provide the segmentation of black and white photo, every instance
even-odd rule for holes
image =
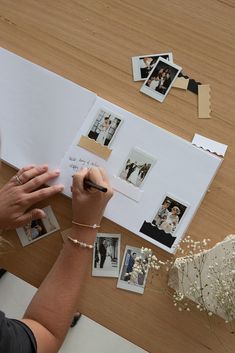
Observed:
[[[189,206],[189,205],[184,202],[180,201],[172,196],[166,195],[154,215],[150,222],[144,221],[144,222],[140,230],[140,232],[152,238],[169,247],[171,247],[176,239],[176,235],[177,229],[179,225]]]
[[[133,77],[134,81],[142,81],[146,79],[156,63],[159,58],[160,57],[165,59],[171,62],[173,62],[173,57],[172,53],[168,52],[170,53],[152,54],[142,56],[138,56],[132,57],[132,61]]]
[[[123,289],[132,291],[138,293],[143,294],[148,272],[146,264],[147,264],[148,258],[142,253],[140,248],[130,247],[132,246],[126,246],[124,254],[121,268],[118,281],[117,287]]]
[[[113,141],[114,137],[117,133],[117,132],[120,127],[122,120],[121,118],[115,115],[115,114],[104,109],[100,109],[97,114],[95,119],[91,127],[88,132],[87,136],[103,146],[107,146],[106,147],[110,146],[111,142]]]
[[[59,225],[55,216],[50,206],[48,206],[42,209],[46,213],[46,217],[41,219],[33,220],[25,226],[20,228],[17,228],[16,231],[23,246],[29,245],[30,244],[56,231],[60,229]]]
[[[130,152],[126,160],[119,176],[120,178],[133,185],[137,187],[141,187],[146,177],[149,173],[154,164],[155,164],[156,160],[155,158],[136,148],[133,148]]]
[[[147,78],[143,84],[140,90],[142,92],[161,102],[163,102],[171,88],[173,83],[179,74],[182,68],[175,64],[169,62],[169,61],[162,58],[159,58],[157,62]]]
[[[118,277],[119,273],[120,251],[120,234],[98,233],[96,239],[94,246],[93,254],[92,271],[92,276],[111,277]]]

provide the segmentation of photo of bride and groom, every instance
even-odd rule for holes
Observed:
[[[176,239],[175,235],[178,226],[180,222],[188,207],[188,204],[187,206],[181,202],[178,201],[174,198],[167,195],[166,196],[154,216],[151,222],[145,221],[144,222],[140,230],[143,234],[147,235],[165,245],[171,247]]]
[[[117,131],[120,126],[122,120],[118,117],[114,115],[114,114],[101,109],[98,113],[96,118],[92,125],[91,129],[89,131],[87,136],[103,146],[109,146],[115,135]]]
[[[155,161],[154,158],[137,149],[133,149],[130,153],[127,160],[124,165],[120,174],[120,178],[121,178],[137,187],[140,187],[147,175],[150,169],[153,165]]]

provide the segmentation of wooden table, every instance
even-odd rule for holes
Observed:
[[[234,231],[235,208],[234,137],[234,113],[235,109],[234,88],[234,1],[175,0],[168,2],[161,0],[114,0],[20,0],[0,0],[0,45],[95,92],[100,96],[190,141],[195,132],[229,145],[226,157],[188,231],[196,239],[211,237],[213,245]],[[235,352],[235,340],[222,320],[214,318],[210,328],[206,317],[198,312],[180,313],[175,309],[170,298],[164,294],[166,283],[156,278],[150,284],[150,278],[143,296],[116,289],[116,280],[104,278],[91,278],[88,272],[81,298],[78,305],[81,312],[152,353],[207,353]],[[212,95],[211,99],[212,109],[211,119],[197,119],[197,96],[192,93],[175,89],[171,91],[165,102],[161,104],[139,92],[140,82],[132,82],[131,56],[169,51],[173,52],[175,62],[183,67],[183,71],[191,77],[203,83],[211,85]],[[1,256],[0,265],[33,285],[38,286],[49,270],[58,255],[62,242],[59,234],[43,239],[31,246],[22,249],[15,232],[7,232],[14,246],[7,255]],[[57,196],[41,205],[51,204],[59,220],[62,230],[70,227],[71,217],[71,201],[61,196]],[[122,234],[122,252],[126,244],[140,246],[148,244],[141,239],[104,218],[102,231]],[[2,184],[15,173],[13,169],[3,166],[0,180]],[[158,256],[165,258],[170,257],[164,252],[154,247]]]

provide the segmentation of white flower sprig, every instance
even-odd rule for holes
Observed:
[[[200,312],[206,312],[209,317],[216,313],[220,314],[222,312],[226,323],[235,319],[235,239],[232,243],[232,247],[228,249],[224,248],[225,254],[219,264],[216,257],[207,268],[207,259],[206,255],[208,251],[208,246],[211,240],[207,237],[200,241],[195,241],[188,234],[176,248],[176,254],[169,260],[163,261],[154,254],[150,248],[142,248],[141,252],[146,261],[142,263],[141,269],[139,265],[134,266],[132,274],[150,270],[158,276],[161,271],[170,272],[176,264],[181,273],[181,290],[175,291],[172,296],[174,305],[181,311],[190,311],[195,306]],[[195,277],[191,278],[192,273],[189,269],[193,270]],[[215,305],[211,308],[210,301]],[[184,283],[188,284],[184,290]],[[205,270],[207,274],[205,282]],[[221,271],[222,267],[226,271]]]

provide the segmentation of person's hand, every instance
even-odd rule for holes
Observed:
[[[73,221],[84,224],[89,225],[100,225],[101,220],[106,206],[113,194],[113,192],[109,184],[108,178],[105,171],[102,168],[93,167],[90,169],[86,168],[75,174],[73,178],[72,194],[73,194],[72,202],[73,208]],[[85,189],[84,186],[84,180],[85,178],[99,185],[107,188],[109,190],[105,193],[100,191],[93,188]]]
[[[32,206],[32,205],[53,195],[63,190],[63,185],[55,185],[37,190],[43,185],[53,178],[58,177],[59,173],[59,170],[49,171],[47,165],[37,166],[31,166],[33,165],[20,169],[16,175],[10,179],[8,183],[0,189],[0,228],[5,229],[12,229],[23,226],[32,221],[33,220],[44,218],[46,215],[43,210],[36,208],[29,210]]]

